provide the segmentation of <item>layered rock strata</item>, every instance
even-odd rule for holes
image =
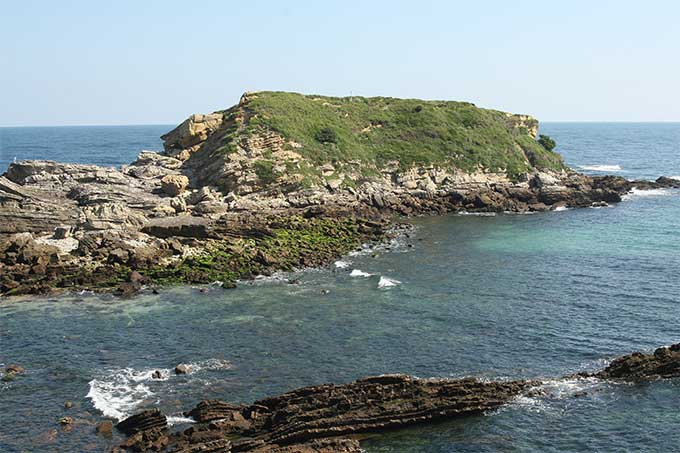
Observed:
[[[322,385],[302,388],[247,405],[214,400],[203,401],[184,415],[194,418],[197,423],[184,431],[171,433],[164,427],[158,425],[159,413],[152,411],[145,411],[122,422],[128,433],[133,433],[121,447],[126,450],[147,451],[197,452],[201,451],[246,452],[360,452],[357,435],[487,412],[496,409],[523,394],[541,394],[540,382],[523,380],[511,381],[481,381],[471,378],[451,380],[447,379],[420,379],[404,375],[384,375],[361,379],[345,385]],[[638,352],[615,359],[603,370],[593,373],[582,373],[577,376],[630,381],[635,382],[680,376],[680,343],[669,347],[661,347],[649,355]]]
[[[366,378],[344,385],[325,385],[303,388],[275,397],[264,399],[249,405],[236,405],[216,400],[204,401],[186,414],[200,423],[180,433],[170,435],[162,429],[146,430],[128,439],[124,446],[130,449],[163,449],[176,452],[203,451],[291,451],[360,451],[354,440],[338,437],[395,428],[442,419],[468,415],[496,409],[536,383],[528,381],[482,382],[475,379],[448,380],[419,379],[403,375],[386,375]],[[134,416],[141,427],[150,423],[142,418]]]

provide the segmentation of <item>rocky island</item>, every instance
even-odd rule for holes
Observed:
[[[532,117],[479,108],[470,103],[383,98],[309,96],[280,92],[245,93],[238,104],[226,110],[191,117],[164,136],[164,153],[142,152],[136,161],[119,169],[43,161],[14,162],[0,178],[0,295],[36,294],[68,290],[114,291],[129,295],[148,285],[218,282],[228,288],[237,280],[281,270],[322,265],[366,242],[389,238],[393,217],[464,211],[518,213],[549,210],[567,206],[582,207],[618,202],[630,189],[680,187],[679,180],[629,181],[620,177],[589,177],[567,168],[548,140],[538,140],[538,122]]]

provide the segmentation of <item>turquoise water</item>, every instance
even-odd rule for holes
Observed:
[[[0,451],[99,451],[116,442],[94,436],[93,425],[105,414],[118,417],[156,404],[173,416],[206,397],[245,402],[308,384],[348,381],[369,374],[402,372],[424,377],[553,378],[579,371],[598,369],[615,356],[679,341],[680,194],[671,190],[633,195],[614,207],[522,215],[432,217],[414,220],[416,231],[387,248],[344,257],[347,267],[332,266],[239,286],[236,290],[178,288],[130,300],[82,295],[0,304],[0,363],[21,363],[28,371],[11,383],[0,383]],[[545,451],[674,451],[680,441],[680,380],[631,385],[557,379],[546,385],[552,396],[520,399],[508,407],[484,415],[372,436],[363,443],[368,452]],[[618,173],[630,178],[680,174],[678,155],[680,125],[563,124],[546,124],[542,131],[556,137],[571,166],[620,166]],[[195,372],[186,376],[173,376],[169,370],[180,362],[195,364]],[[59,430],[58,418],[67,414],[77,420],[71,433]],[[395,286],[378,288],[381,276],[400,281]],[[372,274],[368,277],[350,277],[353,268]],[[163,370],[163,380],[149,379],[155,369]],[[66,400],[74,402],[74,409],[62,409]],[[299,284],[289,284],[284,279],[299,278]]]

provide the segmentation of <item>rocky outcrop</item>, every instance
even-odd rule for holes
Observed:
[[[189,180],[186,176],[182,175],[165,175],[161,180],[161,188],[164,193],[172,197],[175,197],[182,194],[186,190],[189,185]]]
[[[526,130],[532,138],[537,138],[538,135],[539,123],[537,119],[529,115],[513,114],[507,114],[508,119],[511,126],[518,129],[522,128]]]
[[[166,437],[163,447],[173,451],[213,451],[216,445],[229,451],[270,451],[285,452],[314,451],[359,451],[357,441],[337,438],[343,436],[402,427],[430,421],[467,415],[492,410],[507,402],[536,383],[528,381],[484,382],[472,378],[459,380],[419,379],[404,375],[386,375],[362,379],[346,385],[325,385],[303,388],[278,396],[258,401],[251,405],[236,405],[216,400],[204,401],[186,414],[200,423],[178,434],[156,433]],[[137,448],[137,444],[133,443],[127,448]],[[228,437],[230,445],[223,443]],[[139,439],[148,444],[149,439]]]
[[[185,431],[171,433],[153,424],[145,431],[137,430],[121,447],[128,450],[143,451],[201,452],[205,451],[244,452],[361,452],[356,436],[364,433],[377,432],[485,412],[496,409],[523,394],[541,395],[540,381],[480,381],[473,378],[457,379],[421,379],[403,375],[384,375],[364,378],[348,384],[337,385],[331,384],[301,388],[281,395],[261,400],[249,405],[233,404],[218,400],[205,400],[184,414],[193,418],[197,423]],[[637,381],[680,376],[680,344],[658,349],[651,354],[635,353],[615,359],[605,369],[595,373],[580,373],[577,377]],[[139,420],[149,419],[148,410],[123,422],[135,426],[147,426]]]
[[[629,355],[623,356],[613,361],[603,370],[592,375],[602,379],[613,379],[635,381],[640,381],[661,378],[669,378],[680,377],[680,343],[665,347],[660,347],[650,354],[646,354],[639,352],[635,352]]]
[[[167,418],[157,409],[152,409],[140,413],[127,418],[116,425],[116,428],[127,435],[132,435],[142,431],[164,428],[167,426]]]
[[[290,219],[305,218],[308,223],[319,223],[316,219],[354,224],[352,228],[343,230],[343,234],[354,239],[332,250],[320,249],[317,259],[307,255],[299,260],[270,260],[257,257],[278,255],[253,249],[251,264],[244,268],[241,259],[221,273],[172,271],[155,280],[200,283],[210,279],[231,281],[251,275],[262,265],[269,269],[323,264],[352,248],[357,241],[374,239],[382,234],[388,218],[395,213],[407,216],[463,211],[490,212],[517,212],[544,211],[563,206],[584,207],[615,202],[632,189],[679,188],[680,181],[663,177],[653,181],[630,181],[616,177],[591,177],[571,172],[533,172],[513,182],[503,175],[480,172],[469,174],[438,168],[413,168],[405,172],[386,167],[384,175],[356,187],[346,187],[330,184],[323,188],[294,190],[284,193],[251,187],[241,194],[220,192],[218,187],[200,185],[200,179],[190,180],[194,172],[176,159],[144,151],[136,162],[119,170],[90,166],[39,161],[14,163],[0,180],[0,294],[44,293],[56,288],[117,289],[132,269],[151,275],[162,275],[157,269],[189,262],[189,256],[217,250],[241,250],[243,241],[254,237],[260,245],[273,245],[265,239],[273,236],[276,229],[289,228]],[[332,164],[321,169],[328,174],[335,174]],[[379,219],[373,226],[364,219]]]
[[[194,114],[182,123],[176,128],[161,137],[164,142],[165,151],[170,156],[178,158],[180,160],[185,160],[205,142],[210,135],[222,125],[224,115],[221,113],[215,113],[211,114]]]

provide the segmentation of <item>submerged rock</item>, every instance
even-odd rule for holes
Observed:
[[[108,420],[106,420],[97,424],[96,429],[96,433],[101,436],[109,438],[112,437],[113,433],[113,425],[112,421]]]
[[[25,368],[19,365],[15,364],[10,364],[5,367],[5,371],[6,373],[19,374],[25,372]]]
[[[186,364],[178,364],[174,369],[175,374],[179,375],[182,374],[186,374],[190,372],[191,370],[191,366]]]

